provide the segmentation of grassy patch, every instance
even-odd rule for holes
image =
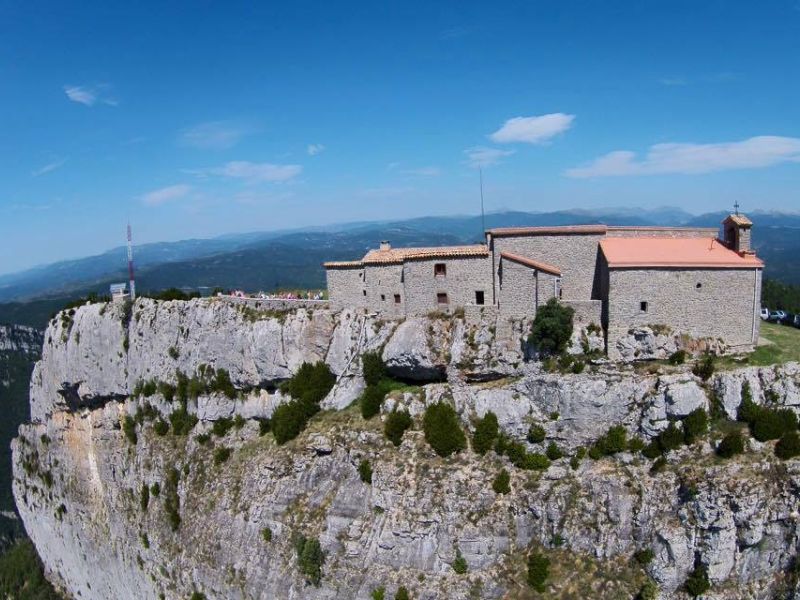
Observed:
[[[773,343],[757,347],[755,351],[741,360],[725,359],[720,366],[724,366],[729,368],[742,366],[744,364],[754,366],[766,366],[794,361],[800,362],[800,329],[768,322],[762,322],[760,336]]]

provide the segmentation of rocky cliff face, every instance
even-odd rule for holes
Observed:
[[[713,586],[708,598],[768,598],[795,590],[790,569],[797,555],[800,464],[776,459],[769,445],[751,442],[745,455],[725,462],[717,458],[708,438],[670,453],[664,468],[653,474],[650,461],[627,452],[599,460],[558,458],[544,472],[519,470],[492,452],[482,458],[468,450],[443,460],[425,443],[419,419],[397,449],[383,436],[380,418],[365,421],[351,404],[364,388],[358,356],[379,349],[392,374],[415,384],[393,392],[384,401],[383,414],[401,404],[418,416],[430,402],[444,401],[454,405],[465,427],[491,409],[508,435],[522,442],[532,422],[544,426],[546,439],[527,448],[540,451],[552,440],[567,452],[590,444],[616,424],[647,440],[699,406],[734,415],[746,380],[755,401],[800,408],[800,365],[721,372],[705,383],[680,368],[651,374],[597,365],[580,374],[548,374],[526,359],[521,331],[460,319],[414,319],[388,323],[360,313],[299,310],[284,314],[217,301],[163,302],[141,300],[134,305],[90,305],[52,321],[31,384],[32,423],[23,426],[14,445],[14,491],[21,515],[52,579],[75,598],[188,598],[195,590],[210,598],[369,598],[372,590],[384,585],[390,598],[401,584],[416,598],[473,598],[528,597],[523,562],[529,547],[541,548],[552,559],[551,597],[633,597],[647,576],[657,581],[663,598],[682,598],[681,586],[697,563],[706,565]],[[239,395],[203,394],[187,406],[200,419],[189,436],[158,435],[152,420],[142,419],[133,436],[121,423],[148,404],[165,416],[176,408],[157,392],[146,398],[131,395],[145,379],[174,384],[179,373],[194,374],[203,365],[226,369]],[[277,387],[306,361],[325,360],[339,379],[305,433],[281,447],[259,431],[259,421],[287,400]],[[294,541],[300,535],[319,540],[325,555],[320,586],[310,585],[300,571]],[[502,467],[512,474],[509,494],[494,493],[491,483]],[[244,418],[221,436],[210,434],[215,421],[237,415]],[[639,549],[652,549],[653,560],[642,568],[630,558]],[[361,480],[358,467],[366,458],[373,469],[371,485]],[[466,561],[467,573],[455,573],[459,555]]]

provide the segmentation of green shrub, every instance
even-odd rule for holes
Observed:
[[[546,456],[539,453],[527,453],[522,464],[521,468],[528,470],[546,470],[550,465],[550,461]]]
[[[711,586],[708,578],[707,567],[704,565],[697,565],[692,572],[691,572],[684,585],[686,592],[690,595],[694,597],[700,596],[709,590]]]
[[[204,594],[200,592],[197,591],[193,592],[190,598],[190,600],[207,600],[205,594]]]
[[[163,418],[158,418],[155,422],[153,426],[154,432],[159,436],[163,436],[167,434],[169,430],[169,426]]]
[[[590,456],[594,458],[599,455],[603,456],[607,456],[622,452],[627,449],[627,431],[622,425],[611,427],[604,435],[595,442],[594,446],[590,451]]]
[[[379,384],[386,376],[386,367],[379,352],[368,352],[361,355],[362,370],[363,376],[367,386],[374,386]]]
[[[650,473],[653,474],[659,473],[665,469],[667,465],[667,459],[663,456],[659,456],[653,463],[650,469]]]
[[[368,484],[372,484],[372,479],[373,471],[370,463],[367,459],[363,459],[358,466],[358,470],[361,481]]]
[[[536,424],[532,424],[529,428],[527,436],[527,440],[531,443],[540,443],[544,441],[546,437],[546,433],[544,428],[540,425]]]
[[[757,412],[756,420],[751,424],[751,432],[754,438],[762,442],[770,440],[778,439],[784,434],[797,429],[797,418],[794,412],[790,409],[776,409],[763,408]]]
[[[217,369],[214,377],[209,386],[209,391],[223,393],[227,398],[232,399],[236,397],[236,390],[231,381],[230,376],[228,371],[222,368]]]
[[[423,429],[426,440],[439,456],[445,457],[462,450],[466,447],[466,437],[460,426],[457,414],[450,405],[440,402],[427,406],[423,420]]]
[[[386,436],[396,447],[400,446],[404,432],[411,427],[413,422],[411,416],[407,411],[395,409],[387,415],[384,427],[384,432]]]
[[[537,552],[533,552],[528,556],[527,567],[527,581],[529,586],[539,593],[545,592],[545,584],[549,576],[549,572],[550,562],[548,558],[542,554]]]
[[[723,458],[730,458],[744,451],[744,439],[739,430],[735,430],[726,434],[720,442],[716,449],[716,454]]]
[[[142,425],[146,421],[151,421],[160,415],[159,414],[158,410],[148,402],[145,402],[137,408],[134,418],[137,424]]]
[[[395,593],[394,600],[410,600],[410,595],[406,587],[400,586]]]
[[[657,600],[659,592],[657,584],[651,579],[649,577],[643,584],[639,591],[633,600]]]
[[[465,574],[468,570],[468,565],[465,559],[461,553],[460,549],[456,549],[456,556],[452,564],[453,571],[457,574],[461,575]]]
[[[141,392],[143,396],[148,397],[155,395],[158,390],[157,383],[153,380],[148,380],[142,385]]]
[[[171,346],[168,350],[168,354],[173,360],[177,360],[178,359],[180,354],[178,350],[175,346]]]
[[[505,494],[510,493],[510,475],[506,469],[502,469],[495,478],[493,482],[492,487],[495,493],[500,494]]]
[[[477,420],[472,440],[472,447],[475,452],[480,455],[484,455],[493,447],[499,431],[498,421],[495,413],[488,411],[483,418]]]
[[[684,364],[687,356],[686,350],[679,349],[673,353],[668,357],[669,364],[674,365],[679,365]]]
[[[140,504],[142,512],[146,512],[149,504],[150,494],[150,490],[147,484],[142,484],[140,495]]]
[[[388,390],[385,385],[380,384],[366,387],[359,399],[359,403],[363,419],[369,419],[379,414],[381,406]]]
[[[370,596],[372,600],[385,600],[385,594],[386,592],[385,587],[381,586],[381,587],[375,589],[371,592]]]
[[[636,436],[629,439],[627,447],[629,452],[633,453],[640,452],[645,448],[645,443],[640,437]]]
[[[212,429],[213,434],[218,437],[224,437],[227,433],[232,427],[233,423],[232,419],[227,417],[222,417],[213,422]]]
[[[151,496],[156,497],[160,496],[160,485],[157,481],[150,486],[150,492]]]
[[[126,415],[123,419],[122,426],[123,432],[126,438],[131,444],[136,445],[138,440],[136,429],[136,424],[134,419],[130,415]]]
[[[697,439],[706,433],[708,429],[708,413],[702,408],[697,408],[686,416],[683,420],[684,440],[686,444],[692,444]]]
[[[692,370],[693,374],[705,381],[707,381],[713,374],[716,368],[714,355],[708,352],[703,355],[703,358],[696,362]]]
[[[800,455],[800,436],[797,431],[790,431],[785,433],[784,433],[775,446],[775,455],[780,458],[786,460]]]
[[[549,460],[554,461],[559,459],[563,457],[563,453],[559,447],[555,443],[551,441],[546,450],[546,455]]]
[[[570,307],[560,304],[556,298],[551,298],[546,304],[538,309],[534,320],[528,342],[544,355],[554,355],[561,354],[566,348],[572,335],[574,310]]]
[[[215,448],[213,455],[213,460],[215,465],[219,465],[227,461],[231,454],[231,449],[223,446]]]
[[[577,470],[579,468],[580,464],[580,459],[576,456],[572,456],[570,459],[570,466],[573,470]]]
[[[334,386],[336,378],[325,362],[318,362],[314,364],[303,363],[295,375],[281,387],[295,399],[307,403],[316,404],[322,401]]]
[[[170,414],[169,418],[172,428],[174,434],[180,436],[185,436],[189,434],[198,422],[198,418],[187,411],[186,404],[181,403],[181,405]]]
[[[300,571],[305,577],[308,582],[318,587],[322,577],[322,569],[325,560],[325,556],[318,539],[314,538],[306,538],[302,535],[295,538],[295,547],[297,554],[298,566]]]
[[[667,428],[660,433],[656,438],[658,446],[661,452],[664,453],[677,449],[684,443],[685,438],[683,432],[676,426],[674,422],[670,422]]]
[[[267,433],[271,431],[271,420],[268,418],[262,418],[258,419],[259,425],[259,436],[262,437]]]
[[[298,436],[305,428],[309,419],[319,411],[319,405],[315,403],[298,400],[293,400],[285,404],[278,406],[273,413],[271,419],[271,429],[275,439],[278,444],[282,444]]]
[[[643,566],[649,565],[648,564],[653,561],[654,555],[653,549],[647,548],[636,551],[634,554],[634,558],[637,563]]]
[[[201,433],[203,434],[198,434],[195,438],[198,444],[205,446],[207,444],[208,444],[211,438],[210,434],[206,433]]]
[[[170,527],[172,531],[177,531],[180,526],[181,520],[179,512],[180,508],[180,502],[177,489],[180,477],[180,473],[175,467],[171,467],[168,471],[165,483],[165,496],[164,505]]]
[[[233,426],[236,430],[240,430],[246,425],[247,421],[242,415],[236,414],[233,419]]]
[[[749,386],[743,386],[743,392],[747,389],[747,395],[743,394],[743,399],[737,410],[737,421],[744,422],[750,424],[755,422],[759,415],[762,408],[753,401],[749,391]]]
[[[267,543],[271,542],[273,537],[273,535],[272,531],[270,527],[264,527],[261,531],[262,539]]]

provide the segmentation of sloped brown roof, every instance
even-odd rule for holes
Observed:
[[[752,226],[752,221],[744,215],[736,214],[731,214],[722,222],[726,222],[730,221],[738,225],[743,226]]]
[[[548,264],[534,260],[530,258],[507,252],[501,252],[501,258],[507,259],[529,267],[549,273],[557,276],[561,276],[561,272],[558,268]]]
[[[488,256],[488,247],[482,245],[450,246],[434,247],[400,248],[385,250],[378,249],[369,251],[363,258],[361,262],[365,264],[397,264],[409,260],[419,260],[441,258],[482,257]]]
[[[753,254],[740,254],[730,249],[717,239],[709,238],[674,238],[642,237],[638,238],[611,237],[600,240],[600,247],[610,268],[621,267],[646,267],[722,268],[761,268],[765,264]]]
[[[488,233],[496,237],[523,235],[583,234],[605,234],[609,228],[605,225],[597,224],[599,225],[580,225],[558,226],[530,227],[515,227],[495,228],[487,230]]]

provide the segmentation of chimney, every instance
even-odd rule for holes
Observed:
[[[383,251],[387,251],[391,250],[391,246],[389,241],[384,240],[380,242],[380,250]]]

